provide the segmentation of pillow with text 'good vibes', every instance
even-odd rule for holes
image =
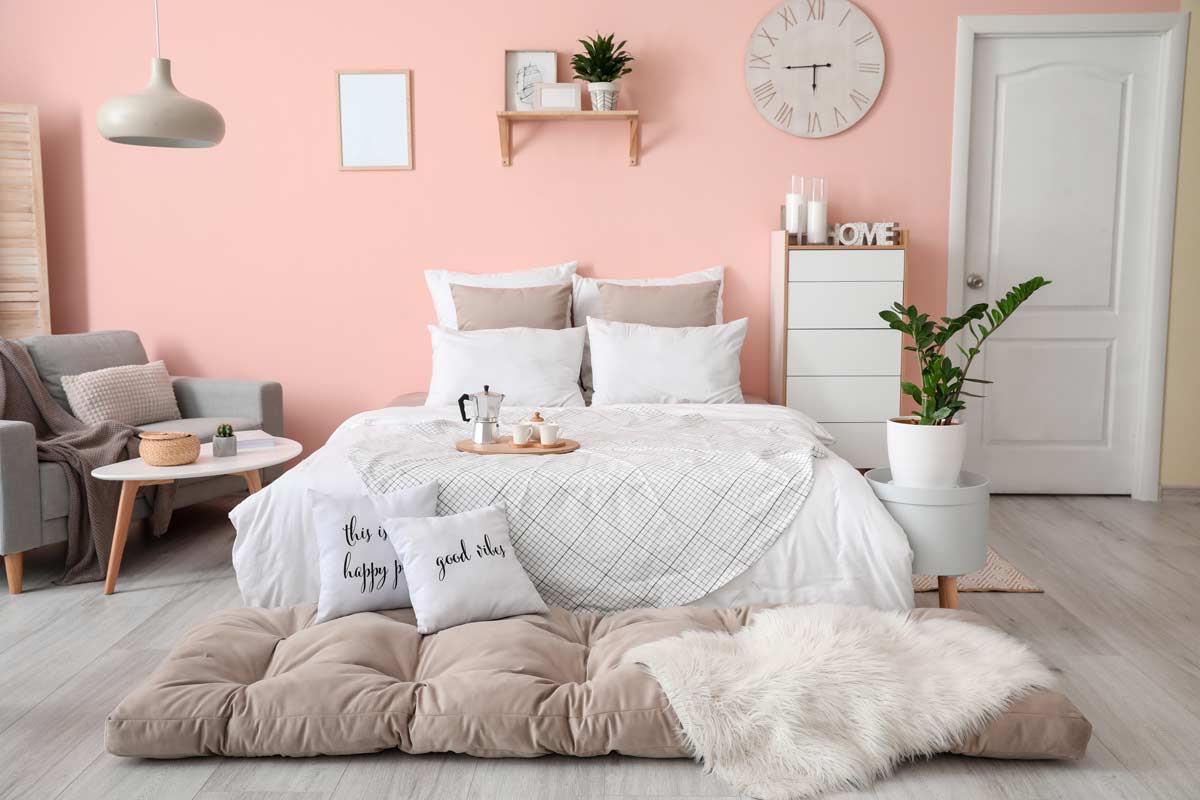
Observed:
[[[327,495],[311,489],[306,494],[319,554],[320,592],[315,622],[319,623],[354,613],[410,607],[409,590],[400,562],[390,541],[391,536],[386,521],[394,517],[421,517],[435,515],[439,487],[437,482],[386,494]]]
[[[546,606],[517,558],[511,543],[506,512],[503,506],[491,506],[445,517],[391,519],[386,522],[392,544],[403,565],[419,633],[426,634],[474,621],[483,621],[546,611]]]

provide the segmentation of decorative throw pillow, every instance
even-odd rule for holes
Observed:
[[[584,329],[544,330],[521,328],[475,331],[456,331],[429,325],[432,344],[432,372],[426,406],[453,405],[463,393],[480,391],[485,384],[506,395],[505,404],[516,406],[584,406],[579,385],[579,375],[584,335]]]
[[[575,260],[554,266],[501,273],[474,274],[444,270],[426,270],[424,274],[437,317],[438,325],[452,329],[457,329],[457,315],[450,288],[451,284],[485,287],[495,287],[508,288],[538,286],[553,284],[570,284],[579,264]]]
[[[748,321],[744,318],[727,324],[704,327],[671,328],[613,322],[592,318],[588,322],[593,364],[595,388],[592,406],[632,403],[740,403],[744,401],[740,383],[740,356]]]
[[[558,330],[571,327],[572,288],[569,283],[541,286],[513,288],[491,288],[454,284],[450,286],[456,311],[458,329],[464,331],[521,327]]]
[[[715,324],[723,323],[723,288],[724,266],[716,266],[708,269],[667,278],[631,279],[601,279],[573,276],[573,324],[577,327],[586,326],[589,317],[603,318],[603,306],[599,291],[601,285],[607,283],[635,286],[664,286],[719,281],[723,284],[718,298],[715,316]],[[592,370],[589,346],[586,342],[582,361],[581,380],[584,390],[589,396],[593,389]]]
[[[409,590],[400,562],[390,540],[394,534],[389,528],[388,520],[398,517],[430,517],[435,516],[439,487],[436,482],[381,495],[367,494],[336,496],[328,495],[309,489],[305,495],[317,543],[320,585],[316,623],[364,611],[386,610],[410,607]]]
[[[396,552],[403,563],[419,633],[427,634],[462,624],[546,611],[546,606],[519,562],[511,544],[506,512],[503,506],[493,506],[444,517],[392,519],[387,524]]]
[[[143,365],[132,365],[107,368],[72,376],[62,376],[62,383],[72,414],[81,421],[92,424],[108,421],[114,421],[133,426],[180,419],[181,417],[169,374],[162,360]]]
[[[687,284],[638,286],[605,282],[598,285],[604,320],[640,324],[663,327],[701,327],[716,324],[716,311],[721,292],[721,280]]]

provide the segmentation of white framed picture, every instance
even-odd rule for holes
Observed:
[[[339,170],[409,170],[413,168],[411,99],[412,95],[411,70],[338,70],[337,74],[339,141]]]
[[[535,89],[534,106],[536,110],[573,110],[577,111],[582,109],[581,92],[581,87],[579,83],[541,83]]]
[[[553,51],[527,51],[505,50],[505,111],[530,111],[535,109],[536,85],[544,83],[555,83],[557,79],[557,53]]]

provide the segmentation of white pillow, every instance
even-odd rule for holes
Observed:
[[[396,553],[403,563],[419,633],[428,634],[468,622],[491,620],[518,615],[546,612],[546,606],[519,562],[511,544],[506,512],[503,506],[492,506],[445,517],[392,519],[388,523]]]
[[[744,402],[740,382],[740,355],[748,323],[745,318],[727,324],[702,327],[673,328],[605,321],[592,317],[588,322],[595,385],[592,406],[628,403],[740,403]]]
[[[319,554],[320,591],[315,622],[319,623],[358,612],[410,607],[409,589],[390,539],[387,520],[399,517],[430,517],[435,516],[439,487],[436,482],[383,495],[366,494],[331,496],[310,489],[305,494]]]
[[[586,325],[589,317],[603,318],[603,310],[599,287],[603,283],[638,286],[655,285],[673,285],[720,281],[714,322],[721,325],[723,318],[724,265],[719,265],[708,269],[667,278],[629,279],[599,279],[573,275],[573,324],[578,327]],[[592,392],[594,385],[589,346],[585,343],[581,380],[585,392]]]
[[[457,330],[457,314],[450,287],[451,284],[479,287],[506,288],[519,288],[570,283],[578,267],[578,262],[573,261],[554,266],[502,273],[477,274],[440,270],[428,270],[424,272],[428,288],[433,302],[439,325]]]
[[[558,330],[515,328],[473,331],[458,331],[429,325],[432,344],[432,374],[425,406],[454,405],[462,394],[481,391],[485,383],[506,396],[504,403],[519,406],[584,406],[579,377],[585,331],[577,328]]]

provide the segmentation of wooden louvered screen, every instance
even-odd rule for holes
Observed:
[[[16,338],[50,332],[50,318],[44,205],[37,106],[0,103],[0,338]]]

